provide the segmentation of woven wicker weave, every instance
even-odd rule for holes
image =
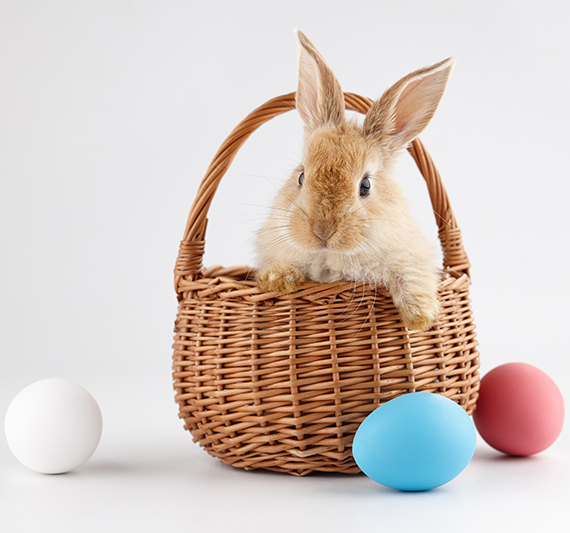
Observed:
[[[479,389],[479,360],[469,296],[469,265],[456,221],[436,168],[419,140],[414,141],[409,150],[427,183],[438,226],[444,261],[444,275],[438,295],[443,312],[436,326],[428,332],[409,332],[404,326],[387,290],[353,282],[306,283],[295,293],[280,297],[259,289],[248,267],[202,269],[208,209],[221,179],[244,141],[264,122],[295,107],[294,93],[273,99],[251,113],[234,130],[219,149],[201,184],[188,219],[175,270],[175,286],[179,301],[173,357],[174,386],[180,415],[195,441],[224,463],[247,469],[261,468],[303,475],[313,471],[360,472],[351,455],[352,438],[363,419],[379,405],[399,395],[419,391],[438,393],[457,401],[470,415],[474,409]],[[373,101],[347,92],[345,96],[347,109],[365,113]]]

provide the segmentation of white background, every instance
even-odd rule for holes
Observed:
[[[302,479],[266,472],[243,472],[221,465],[192,443],[178,418],[170,377],[172,332],[176,309],[172,270],[190,206],[210,159],[232,128],[254,108],[274,96],[296,90],[298,46],[292,28],[302,28],[325,56],[346,90],[376,98],[403,74],[453,55],[457,62],[445,97],[423,140],[442,174],[473,266],[472,295],[483,373],[504,362],[521,361],[536,365],[556,380],[566,399],[570,398],[568,245],[570,184],[567,159],[570,140],[570,43],[567,2],[490,0],[274,2],[132,1],[0,1],[0,414],[3,418],[11,399],[25,386],[44,377],[63,377],[81,384],[95,396],[103,412],[104,432],[98,449],[88,464],[66,476],[42,476],[20,466],[0,437],[0,529],[4,531],[118,531],[215,530],[244,531],[525,531],[537,526],[558,530],[570,495],[569,427],[548,451],[527,460],[505,458],[480,441],[473,461],[455,481],[433,492],[409,494],[386,490],[363,476],[317,475]],[[251,262],[250,239],[280,181],[297,165],[301,139],[300,121],[293,112],[257,131],[225,177],[210,212],[206,264],[234,265]],[[406,155],[399,168],[415,214],[433,239],[435,234],[424,185]]]

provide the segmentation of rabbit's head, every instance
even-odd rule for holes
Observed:
[[[297,247],[308,252],[324,250],[351,254],[361,248],[371,232],[388,234],[400,224],[398,212],[406,209],[401,191],[393,176],[393,167],[398,153],[423,131],[431,119],[442,97],[454,60],[449,59],[407,75],[391,87],[371,106],[362,123],[345,118],[344,96],[339,83],[319,52],[304,34],[298,31],[301,48],[298,87],[296,95],[296,105],[305,129],[302,162],[287,183],[283,192],[289,207],[289,235]]]

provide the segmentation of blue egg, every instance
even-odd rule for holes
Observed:
[[[366,475],[378,483],[391,488],[404,491],[423,491],[435,488],[449,482],[462,472],[472,459],[476,444],[476,431],[473,423],[463,408],[453,401],[443,396],[433,393],[407,393],[380,406],[365,419],[355,434],[352,451],[356,463]]]

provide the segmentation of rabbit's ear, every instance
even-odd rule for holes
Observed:
[[[454,61],[451,57],[432,66],[414,72],[404,77],[385,92],[381,98],[374,102],[366,115],[363,126],[365,134],[371,135],[384,142],[388,141],[389,146],[394,149],[403,148],[419,135],[429,123],[433,116],[443,95]]]
[[[301,45],[299,71],[298,87],[296,95],[296,106],[307,129],[312,129],[330,123],[337,125],[343,122],[345,109],[343,92],[339,83],[321,55],[310,41],[299,29],[297,33]]]

